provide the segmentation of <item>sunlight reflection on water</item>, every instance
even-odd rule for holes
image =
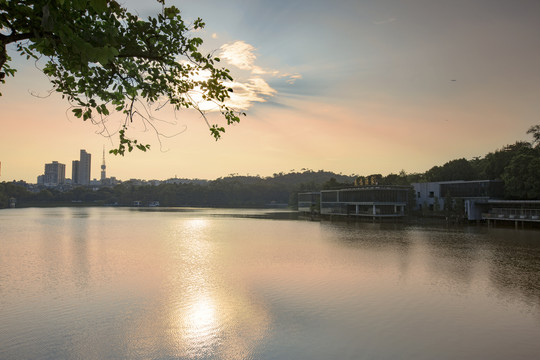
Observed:
[[[379,358],[423,359],[532,358],[540,352],[540,246],[536,232],[476,228],[430,229],[391,224],[366,224],[296,221],[277,219],[257,210],[199,209],[195,211],[169,209],[148,211],[117,209],[14,209],[0,212],[0,359],[66,358],[109,359],[303,359]]]
[[[166,305],[169,309],[170,333],[178,356],[185,358],[209,358],[218,354],[228,359],[248,359],[258,341],[264,338],[265,323],[268,317],[263,308],[252,303],[247,294],[241,291],[237,284],[229,281],[223,272],[223,241],[215,237],[220,233],[223,220],[217,219],[188,218],[177,220],[170,229],[167,251],[171,253],[172,257],[167,269],[167,292],[172,298]]]

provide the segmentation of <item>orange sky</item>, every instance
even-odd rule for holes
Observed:
[[[235,173],[266,176],[305,168],[359,174],[423,171],[456,158],[480,156],[517,140],[530,140],[525,130],[539,122],[540,72],[540,3],[531,1],[389,1],[325,1],[223,2],[213,1],[169,1],[183,10],[184,17],[191,19],[201,15],[207,25],[202,34],[207,52],[215,50],[234,75],[240,98],[236,99],[248,113],[240,124],[229,128],[221,141],[214,141],[202,119],[190,111],[172,112],[161,111],[158,116],[177,125],[157,124],[164,134],[182,133],[170,138],[162,138],[162,150],[154,134],[134,127],[130,135],[148,141],[153,147],[149,153],[133,153],[124,157],[106,156],[108,175],[120,178],[165,179],[173,177],[213,179]],[[0,101],[0,160],[2,164],[1,181],[24,180],[34,183],[44,169],[44,164],[54,160],[66,164],[66,177],[71,177],[71,161],[78,158],[80,148],[92,153],[92,178],[99,178],[103,145],[108,150],[116,145],[98,133],[99,127],[69,117],[69,105],[55,94],[47,98],[39,98],[31,94],[45,95],[50,87],[45,77],[30,62],[22,61],[11,51],[18,74],[2,85]],[[126,5],[143,17],[159,10],[160,6],[148,1],[129,0]],[[119,128],[113,117],[107,126],[112,132]]]

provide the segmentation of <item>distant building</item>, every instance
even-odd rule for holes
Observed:
[[[79,167],[80,163],[79,160],[73,160],[72,163],[72,184],[79,184]]]
[[[412,183],[416,197],[416,209],[428,212],[434,212],[441,211],[444,207],[446,199],[459,199],[463,200],[465,215],[468,220],[480,220],[482,217],[482,210],[478,205],[484,203],[488,200],[493,199],[499,199],[503,197],[504,186],[502,181],[498,180],[479,180],[475,181],[452,181],[438,182]]]
[[[323,215],[342,215],[359,217],[382,218],[389,218],[404,217],[407,204],[410,186],[365,186],[361,187],[333,190],[322,190],[320,193],[320,213]],[[304,198],[299,197],[299,206],[300,202]]]
[[[208,184],[209,180],[199,179],[194,179],[180,178],[174,177],[176,178],[171,178],[164,181],[163,182],[167,184],[195,184],[204,185]]]
[[[489,224],[493,223],[494,225],[498,222],[514,222],[517,229],[520,224],[523,228],[526,223],[540,223],[540,200],[497,200],[493,199],[475,204],[482,210],[482,219],[487,220]]]
[[[85,150],[81,149],[80,152],[79,175],[79,184],[84,185],[88,185],[90,184],[91,172],[91,154],[86,152]]]
[[[45,165],[45,170],[43,180],[43,184],[46,186],[56,186],[65,183],[65,164],[62,164],[56,161],[52,161],[54,162]]]
[[[86,152],[86,150],[82,149],[80,151],[80,160],[72,160],[72,181],[73,185],[90,185],[91,167],[91,154]]]
[[[105,150],[103,147],[103,158],[101,168],[101,184],[104,185],[105,185],[106,181],[106,172],[105,155]]]

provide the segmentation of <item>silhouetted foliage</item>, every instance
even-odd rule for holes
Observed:
[[[10,43],[20,56],[38,61],[43,58],[47,61],[41,69],[51,82],[54,91],[58,92],[71,103],[73,115],[84,120],[89,120],[102,126],[111,112],[120,112],[126,115],[120,126],[118,147],[109,152],[122,155],[135,149],[147,151],[150,146],[128,138],[126,132],[135,119],[142,121],[160,135],[150,113],[140,108],[140,104],[170,104],[174,109],[187,108],[197,109],[207,123],[211,133],[217,141],[225,131],[224,124],[210,124],[197,99],[213,102],[229,125],[240,121],[239,114],[225,104],[233,89],[227,85],[233,80],[228,70],[217,67],[220,59],[210,54],[201,54],[202,39],[194,35],[206,26],[200,18],[194,20],[192,25],[185,22],[179,9],[174,6],[165,6],[165,0],[157,0],[162,6],[162,12],[146,19],[128,11],[122,1],[106,0],[0,0],[0,84],[4,83],[7,77],[16,75],[7,49]]]
[[[387,185],[409,185],[415,182],[432,181],[475,180],[503,180],[505,185],[505,197],[509,199],[540,199],[540,146],[533,147],[531,142],[519,141],[486,155],[469,160],[463,158],[450,161],[441,166],[435,166],[424,173],[414,173],[408,174],[403,170],[398,174],[391,173],[386,176],[375,174],[364,176],[349,176],[321,170],[317,171],[303,169],[303,172],[277,173],[270,177],[231,175],[211,181],[175,183],[163,183],[158,186],[139,186],[126,182],[111,188],[101,188],[95,192],[92,188],[78,187],[64,193],[50,188],[37,193],[32,193],[19,183],[0,183],[0,208],[8,207],[10,197],[16,198],[18,206],[54,203],[65,205],[71,203],[132,205],[135,200],[147,204],[153,201],[159,201],[162,206],[202,206],[235,207],[290,206],[297,206],[297,192],[305,192],[360,186]],[[448,215],[460,215],[456,211],[463,208],[462,204],[456,204],[460,199],[445,202],[445,208],[441,210]],[[411,192],[411,203],[416,200],[415,194]]]
[[[465,181],[478,179],[478,175],[475,169],[468,160],[462,158],[447,162],[442,166],[435,166],[426,172],[426,180],[434,182],[435,181],[446,181],[463,180]]]
[[[129,206],[138,201],[145,205],[158,200],[161,206],[229,207],[256,207],[297,205],[292,200],[298,191],[309,191],[320,190],[325,182],[337,179],[351,186],[354,177],[323,171],[316,172],[309,170],[301,173],[297,172],[288,174],[280,173],[273,176],[264,178],[257,176],[230,176],[199,184],[195,183],[163,183],[157,186],[145,185],[140,186],[126,182],[111,188],[101,188],[96,191],[87,187],[77,187],[65,192],[61,192],[51,189],[45,189],[38,193],[31,193],[21,186],[15,186],[10,183],[3,183],[0,189],[0,207],[7,207],[8,202],[3,198],[16,197],[18,201],[17,206],[38,205],[48,203],[61,205],[78,204],[93,204],[97,205],[114,204]],[[8,192],[4,191],[5,186],[9,188]]]
[[[527,134],[532,134],[533,138],[532,145],[540,146],[540,124],[529,127]]]

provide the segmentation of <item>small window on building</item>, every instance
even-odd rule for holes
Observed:
[[[420,198],[421,198],[421,193],[419,192],[417,192],[417,197]]]
[[[434,198],[434,192],[432,191],[429,192],[429,197],[432,198]]]
[[[434,205],[432,204],[429,205],[429,210],[432,211],[434,211]]]

